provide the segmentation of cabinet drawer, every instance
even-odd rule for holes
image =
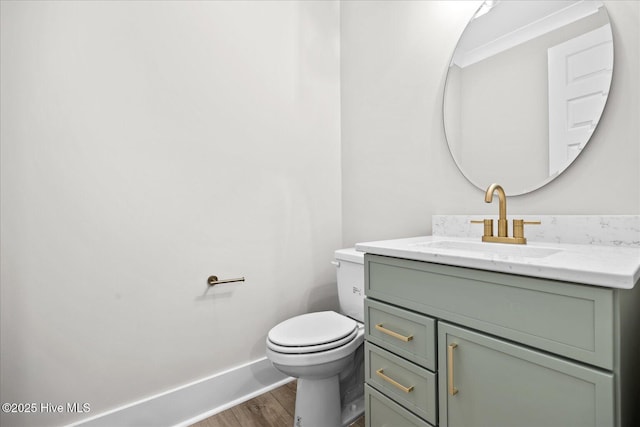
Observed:
[[[428,369],[435,370],[435,346],[436,342],[435,335],[435,320],[426,316],[375,301],[366,299],[365,308],[366,340],[391,351]]]
[[[613,369],[614,304],[612,289],[465,268],[366,254],[365,260],[366,297],[402,306],[418,312],[500,336],[570,358],[608,369]]]
[[[367,342],[365,346],[365,378],[366,382],[411,411],[430,422],[436,425],[436,399],[437,393],[436,374],[394,355],[387,351]]]
[[[366,410],[365,422],[367,427],[381,427],[385,426],[402,427],[432,427],[431,425],[408,411],[368,385],[365,385],[365,412]]]

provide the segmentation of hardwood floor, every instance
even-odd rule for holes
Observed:
[[[191,427],[292,427],[294,424],[294,415],[296,388],[296,382],[293,381],[271,391],[258,396],[248,401],[226,410],[192,425]],[[365,427],[364,416],[351,425],[351,427]]]

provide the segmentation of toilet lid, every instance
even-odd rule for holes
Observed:
[[[303,347],[320,345],[341,340],[353,334],[357,331],[357,321],[332,311],[326,311],[306,314],[294,317],[284,321],[272,328],[268,335],[268,340],[279,346],[292,347]]]

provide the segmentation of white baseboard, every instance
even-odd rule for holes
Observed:
[[[115,409],[72,424],[72,426],[93,427],[118,427],[165,426],[185,427],[293,380],[276,370],[268,359],[263,358],[151,397]]]

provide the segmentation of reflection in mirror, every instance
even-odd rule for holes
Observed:
[[[459,41],[452,58],[446,81],[444,97],[444,119],[445,131],[451,154],[464,176],[473,184],[483,190],[493,182],[499,182],[510,189],[509,195],[523,194],[541,187],[556,177],[572,163],[590,139],[603,112],[611,81],[613,65],[613,43],[610,23],[604,5],[598,1],[485,1],[468,24]]]

